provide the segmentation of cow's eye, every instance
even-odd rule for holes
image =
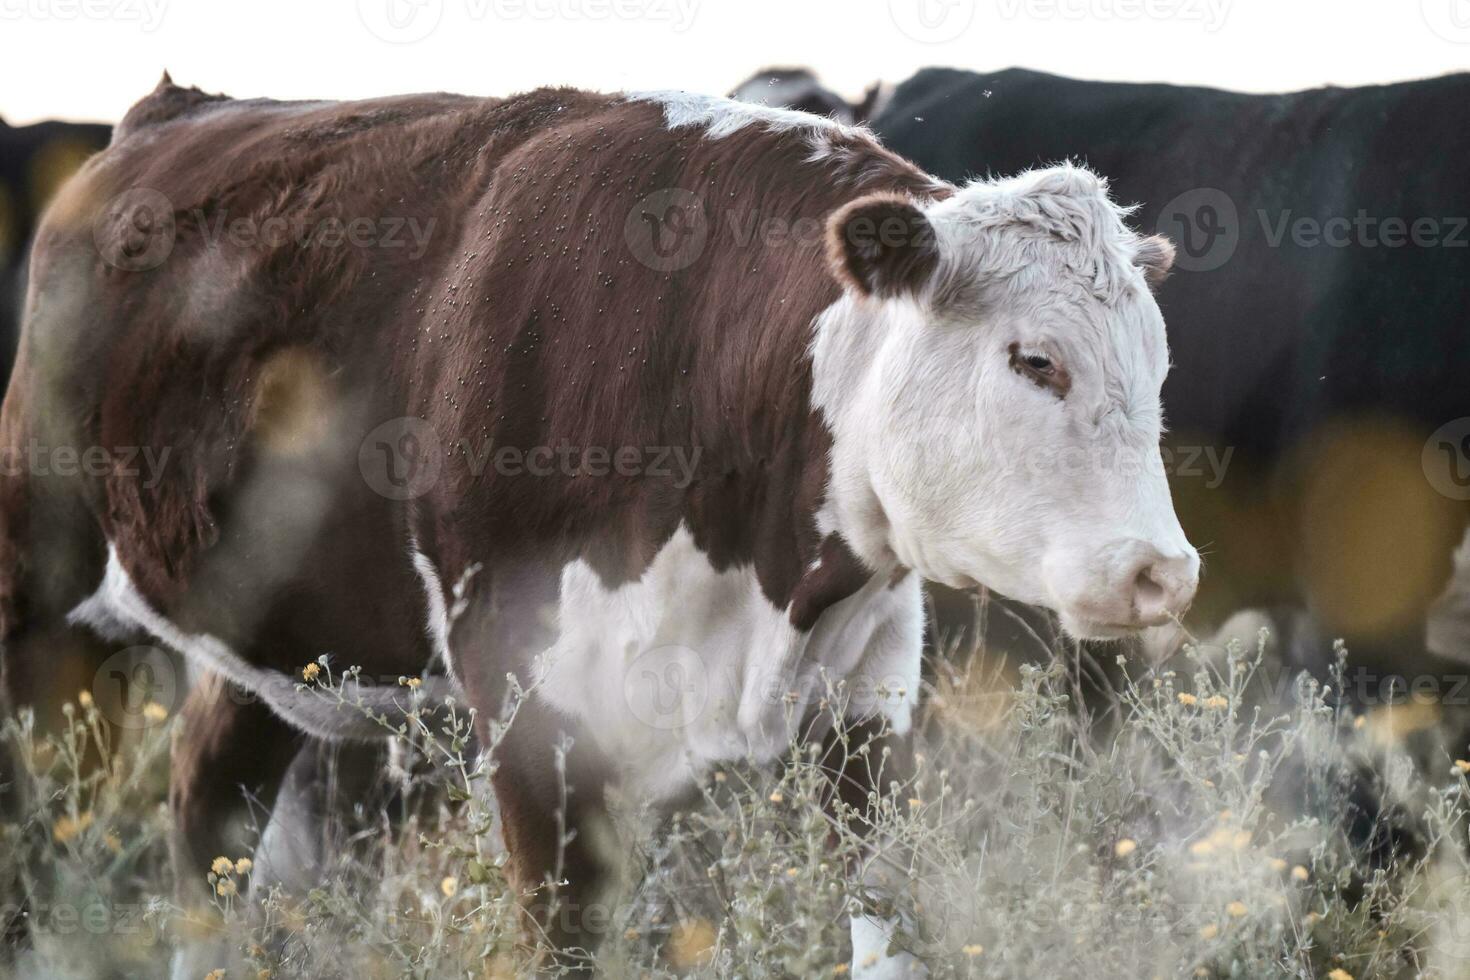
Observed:
[[[1065,397],[1070,388],[1070,378],[1067,371],[1046,354],[1023,350],[1018,343],[1013,343],[1009,349],[1011,367],[1017,374],[1042,388],[1050,390],[1059,397]]]

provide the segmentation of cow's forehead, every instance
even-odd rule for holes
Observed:
[[[1108,304],[1126,302],[1142,282],[1135,261],[1141,239],[1125,223],[1130,210],[1119,206],[1109,197],[1107,181],[1084,167],[1068,165],[1029,171],[1003,180],[971,182],[950,198],[934,204],[933,213],[942,226],[947,226],[952,248],[982,260],[991,274],[1010,275],[1042,265],[1046,275],[1065,287],[1075,282]]]

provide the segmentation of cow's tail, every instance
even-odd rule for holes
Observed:
[[[252,664],[215,636],[186,633],[152,608],[132,582],[111,544],[102,584],[95,594],[74,608],[67,619],[72,626],[84,626],[100,636],[121,641],[136,636],[139,630],[186,657],[191,664],[213,672],[259,699],[284,720],[311,735],[324,740],[372,740],[390,737],[417,718],[433,723],[433,718],[454,709],[458,686],[443,675],[414,678],[369,678],[351,670],[334,676],[330,658],[324,657],[304,666],[299,675]]]
[[[371,683],[349,676],[328,687],[315,682],[304,683],[294,676],[267,671],[269,678],[255,677],[255,691],[272,711],[289,723],[315,737],[330,741],[373,741],[412,731],[417,721],[424,721],[436,730],[440,727],[436,719],[444,719],[457,702],[458,687],[447,677],[414,678],[412,687],[390,680],[383,683]],[[219,670],[218,664],[211,662],[212,669]]]

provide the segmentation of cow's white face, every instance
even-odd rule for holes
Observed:
[[[814,347],[816,399],[834,433],[830,520],[870,562],[895,559],[934,580],[960,588],[984,585],[1016,599],[1055,609],[1069,633],[1082,637],[1112,637],[1179,616],[1194,596],[1200,562],[1175,517],[1159,449],[1162,421],[1160,390],[1169,365],[1162,317],[1145,278],[1164,275],[1173,251],[1160,239],[1142,239],[1127,230],[1102,181],[1084,169],[1063,167],[1029,173],[1009,181],[971,185],[945,201],[924,204],[895,197],[866,198],[838,212],[829,229],[829,251],[845,297],[821,318]]]

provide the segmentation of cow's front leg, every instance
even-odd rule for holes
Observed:
[[[546,612],[554,608],[559,593],[560,569],[527,562],[514,568],[487,568],[472,579],[450,632],[449,659],[470,703],[477,710],[476,734],[494,766],[491,778],[500,817],[511,883],[523,897],[526,925],[543,956],[559,968],[590,971],[590,958],[610,924],[610,909],[602,896],[611,864],[594,847],[606,824],[605,785],[612,768],[594,747],[592,737],[577,722],[552,708],[535,686],[537,655],[550,644]],[[505,729],[498,728],[507,706],[507,675],[514,674],[525,694]]]
[[[896,788],[905,793],[915,771],[910,738],[892,734],[881,721],[854,722],[828,736],[823,757],[834,784],[830,803],[833,813],[868,839],[870,856],[876,852],[881,829],[874,815]],[[896,908],[855,910],[850,923],[852,946],[851,975],[864,980],[891,980],[926,977],[928,972],[920,959],[907,951],[890,952],[897,932],[910,923]],[[876,861],[865,861],[848,872],[862,877],[863,886],[880,896],[894,896],[903,883],[902,868],[887,867]]]
[[[590,970],[591,958],[613,919],[605,894],[612,863],[596,849],[608,826],[604,792],[608,769],[585,738],[568,737],[566,720],[534,700],[522,707],[494,754],[496,769],[492,778],[508,855],[512,883],[523,897],[529,929],[551,950],[558,966]]]

